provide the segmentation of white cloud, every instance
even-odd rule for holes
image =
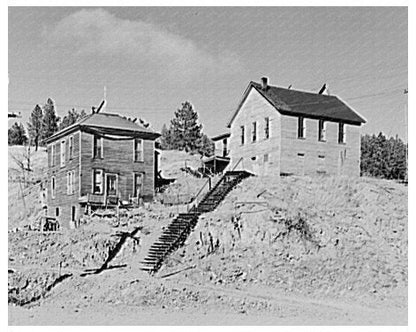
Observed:
[[[236,56],[227,52],[219,54],[212,54],[201,47],[195,42],[168,31],[156,25],[142,21],[133,21],[119,18],[104,9],[83,9],[64,18],[55,25],[45,31],[46,40],[57,47],[69,48],[78,55],[112,56],[123,57],[160,64],[161,68],[174,66],[188,70],[200,70],[223,69],[229,71],[236,71],[240,66]]]

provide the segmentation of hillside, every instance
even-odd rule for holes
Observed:
[[[385,324],[402,325],[407,323],[407,244],[407,187],[396,182],[367,178],[349,179],[345,178],[253,177],[245,180],[232,191],[215,211],[201,216],[195,229],[182,248],[172,254],[158,273],[152,277],[137,268],[148,246],[182,207],[162,205],[158,199],[147,207],[127,211],[119,226],[112,215],[94,217],[90,223],[79,229],[47,234],[13,229],[10,224],[19,225],[26,223],[28,218],[19,219],[11,194],[15,195],[16,183],[10,182],[12,165],[9,159],[9,321],[13,324],[68,324],[75,321],[79,324],[215,324],[326,324]],[[203,181],[180,170],[185,158],[193,158],[197,168],[199,160],[180,152],[162,152],[161,165],[163,176],[179,179],[165,188],[167,193],[181,193],[187,188],[197,189]],[[46,154],[40,152],[33,162],[34,172],[40,179]],[[37,206],[33,197],[32,206]]]

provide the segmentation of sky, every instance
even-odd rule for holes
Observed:
[[[58,115],[62,117],[72,108],[89,110],[100,103],[106,90],[107,112],[142,118],[150,122],[155,130],[160,130],[163,124],[168,124],[183,101],[190,101],[198,113],[204,132],[211,136],[226,131],[226,123],[233,113],[250,81],[260,81],[261,76],[267,76],[271,85],[313,92],[317,92],[326,82],[331,95],[336,95],[366,119],[362,132],[372,134],[382,132],[389,136],[398,136],[407,142],[407,94],[403,93],[408,86],[408,15],[406,7],[137,7],[8,7],[8,64],[9,78],[8,101],[9,111],[22,112],[22,122],[26,124],[29,114],[36,104],[43,105],[49,97],[55,101]],[[8,120],[10,125],[16,120]]]

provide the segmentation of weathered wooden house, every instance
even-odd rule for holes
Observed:
[[[360,126],[366,121],[337,97],[321,93],[312,93],[277,87],[269,85],[267,78],[262,78],[262,83],[250,82],[244,93],[240,103],[228,122],[229,133],[221,137],[229,152],[230,166],[246,170],[259,175],[313,175],[318,174],[360,176]]]
[[[144,201],[153,199],[155,186],[155,176],[157,172],[157,158],[155,158],[155,139],[161,135],[148,128],[143,127],[128,119],[117,114],[101,113],[93,113],[83,118],[76,123],[56,133],[47,140],[48,162],[48,187],[47,212],[49,216],[56,216],[63,227],[68,227],[75,223],[88,209],[107,206],[113,206],[122,202],[137,202],[141,197]]]

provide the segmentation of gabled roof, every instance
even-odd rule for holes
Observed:
[[[60,138],[80,129],[84,131],[99,130],[99,132],[107,135],[128,136],[134,136],[152,139],[155,139],[161,135],[152,130],[139,125],[132,121],[117,114],[107,113],[93,113],[83,118],[74,124],[59,131],[47,139],[46,144]]]
[[[249,93],[253,89],[260,93],[276,110],[285,115],[298,116],[303,116],[307,118],[321,119],[338,122],[342,122],[357,125],[367,122],[359,115],[336,96],[332,96],[295,90],[276,87],[268,85],[264,91],[261,84],[251,81],[245,92],[241,101],[237,109],[226,126],[230,127],[238,113]]]

